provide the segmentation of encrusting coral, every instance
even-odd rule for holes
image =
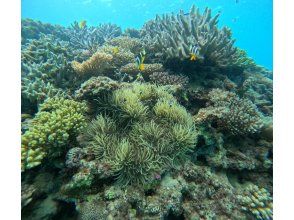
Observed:
[[[88,80],[83,83],[80,88],[75,92],[75,96],[77,99],[84,100],[92,100],[97,99],[105,92],[107,93],[113,91],[117,89],[121,86],[118,82],[104,76],[100,76],[96,77],[92,77]]]
[[[83,147],[88,155],[93,155],[95,159],[83,163],[79,172],[75,176],[81,176],[87,166],[88,171],[85,175],[86,180],[89,176],[97,175],[98,168],[95,172],[91,167],[96,167],[100,164],[104,164],[111,176],[116,176],[118,183],[123,185],[132,184],[143,184],[152,181],[155,175],[161,173],[186,157],[186,153],[195,147],[197,135],[191,115],[185,109],[179,105],[173,96],[162,87],[149,84],[142,84],[134,83],[128,87],[115,90],[109,98],[107,105],[100,104],[101,114],[97,116],[96,120],[92,121],[79,138]],[[76,185],[71,183],[71,187]]]
[[[72,100],[61,98],[50,98],[40,105],[40,108],[34,119],[31,121],[27,131],[22,135],[21,158],[22,171],[39,165],[45,157],[49,155],[51,158],[60,155],[66,149],[66,145],[71,137],[72,139],[85,124],[85,117],[82,115],[85,114],[86,108],[85,104],[76,102]]]
[[[243,99],[239,98],[236,94],[222,90],[218,89],[214,89],[208,94],[211,104],[211,105],[206,108],[200,109],[198,113],[195,117],[195,121],[198,123],[205,121],[210,121],[217,118],[220,128],[225,130],[229,132],[233,135],[242,135],[251,134],[259,132],[264,125],[263,118],[262,114],[258,110],[256,106],[248,99]]]
[[[231,37],[231,31],[226,27],[218,30],[217,26],[219,14],[213,17],[212,17],[210,9],[206,8],[203,14],[200,14],[198,9],[193,5],[190,12],[186,14],[182,11],[177,15],[164,15],[161,17],[157,15],[155,20],[152,20],[148,22],[143,26],[142,33],[148,46],[152,49],[154,53],[167,59],[175,58],[183,60],[184,59],[188,59],[192,53],[191,48],[195,46],[197,50],[196,54],[194,54],[196,59],[203,59],[203,58],[215,63],[220,66],[225,66],[233,64],[238,60],[235,56],[237,50],[234,46],[235,41]]]
[[[149,77],[150,81],[159,85],[176,85],[181,87],[182,88],[186,87],[189,81],[189,79],[187,76],[179,75],[174,75],[170,74],[167,72],[153,72]]]
[[[143,70],[139,70],[137,64],[135,63],[130,63],[125,65],[120,68],[120,72],[128,74],[135,76],[139,73],[143,73],[141,74],[145,77],[149,77],[152,73],[156,72],[160,72],[164,71],[163,65],[159,63],[148,64],[144,64],[144,68]]]

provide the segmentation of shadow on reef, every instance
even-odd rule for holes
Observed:
[[[116,24],[103,24],[88,27],[87,22],[75,22],[69,27],[47,24],[29,19],[22,20],[21,80],[22,84],[21,96],[22,102],[21,128],[22,132],[21,151],[22,183],[21,202],[23,219],[176,219],[272,219],[272,165],[273,161],[272,124],[273,98],[272,73],[254,62],[243,50],[234,46],[235,41],[229,28],[217,26],[219,14],[213,15],[208,7],[202,14],[194,5],[189,13],[167,14],[146,22],[140,30],[130,29],[123,31]]]

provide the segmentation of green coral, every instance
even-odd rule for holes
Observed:
[[[108,108],[101,108],[101,114],[83,131],[81,143],[88,153],[94,155],[97,164],[108,164],[113,174],[117,178],[117,182],[122,185],[133,184],[144,184],[153,180],[155,174],[159,174],[168,169],[176,163],[186,158],[188,152],[195,146],[197,135],[191,115],[183,107],[179,105],[174,97],[162,87],[150,84],[145,84],[133,83],[130,86],[118,89],[111,94],[108,101]]]
[[[31,122],[27,131],[22,136],[22,145],[21,149],[22,161],[21,160],[22,170],[29,169],[40,164],[42,161],[48,154],[52,157],[60,154],[72,136],[76,134],[85,124],[85,118],[83,115],[86,110],[85,104],[68,99],[55,97],[47,99],[40,107],[39,111]]]

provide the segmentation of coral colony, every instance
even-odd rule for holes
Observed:
[[[255,219],[272,220],[272,104],[272,73],[254,62],[243,50],[233,45],[235,41],[229,28],[219,28],[217,24],[219,15],[213,16],[208,8],[202,13],[193,5],[189,13],[167,14],[146,22],[141,30],[129,29],[123,31],[116,25],[107,23],[89,27],[86,21],[76,22],[69,27],[47,24],[29,19],[22,20],[22,52],[21,56],[22,72],[22,130],[21,153],[22,183],[21,203],[23,219],[200,219]]]

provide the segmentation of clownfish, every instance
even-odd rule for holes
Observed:
[[[140,71],[143,71],[145,69],[144,65],[145,55],[146,57],[146,52],[144,49],[140,52],[139,57],[138,55],[135,59],[137,66]]]
[[[198,60],[198,48],[195,44],[194,46],[191,46],[190,51],[190,60],[192,61],[196,61],[197,58]]]

